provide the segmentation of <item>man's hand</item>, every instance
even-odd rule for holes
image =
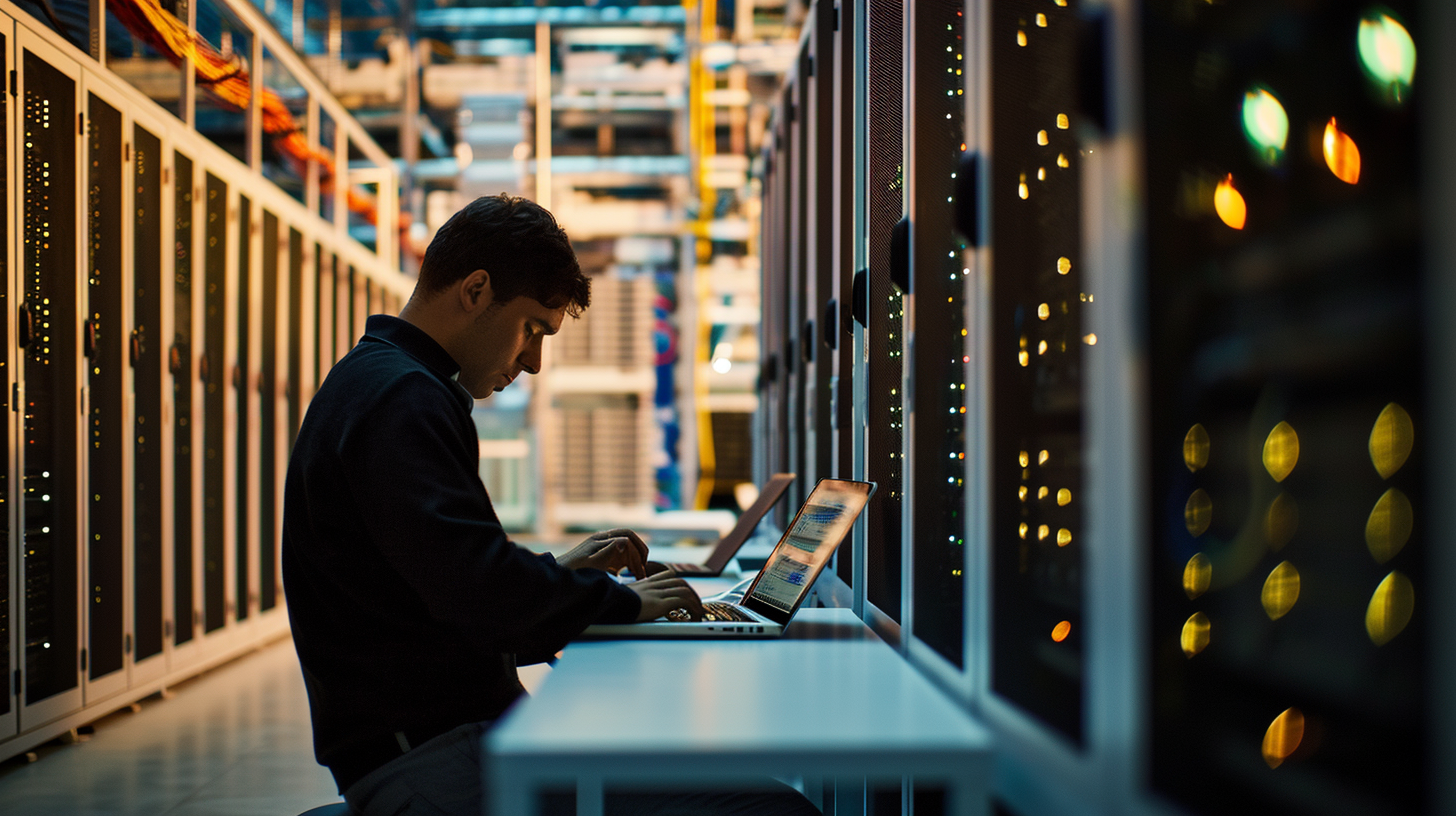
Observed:
[[[633,574],[640,577],[645,574],[648,549],[641,537],[629,529],[619,528],[593,534],[572,550],[557,559],[558,563],[573,569],[593,568],[615,573],[629,568]]]
[[[636,620],[640,622],[653,620],[676,610],[685,610],[688,620],[700,620],[703,616],[702,604],[696,592],[688,585],[687,581],[670,572],[662,572],[626,585],[641,598],[641,611]]]

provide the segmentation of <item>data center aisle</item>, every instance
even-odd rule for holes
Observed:
[[[22,757],[0,764],[0,813],[10,816],[286,816],[339,799],[328,771],[314,762],[306,696],[291,640],[284,639],[175,688],[173,699],[145,698],[137,714],[125,709],[96,723],[91,738],[75,745],[47,745],[38,750],[39,761],[27,764]]]

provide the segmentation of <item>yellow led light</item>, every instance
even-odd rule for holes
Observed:
[[[1378,416],[1370,436],[1369,449],[1372,462],[1380,477],[1388,479],[1400,469],[1408,458],[1413,448],[1414,432],[1412,420],[1403,407],[1393,402],[1387,405]]]
[[[1281,493],[1270,504],[1266,512],[1263,524],[1266,543],[1276,552],[1284,547],[1293,537],[1298,529],[1299,515],[1297,503],[1288,494]]]
[[[1234,188],[1231,173],[1224,180],[1219,182],[1214,192],[1214,208],[1219,218],[1228,226],[1234,229],[1243,229],[1246,222],[1247,210],[1245,202],[1238,190]]]
[[[1195,423],[1185,435],[1183,446],[1183,455],[1186,467],[1192,472],[1197,472],[1208,464],[1211,443],[1205,428],[1199,423]]]
[[[1202,553],[1195,553],[1186,564],[1182,580],[1184,590],[1190,600],[1195,599],[1205,593],[1211,585],[1212,565],[1209,559]]]
[[[1402,632],[1411,620],[1414,610],[1414,591],[1410,579],[1398,572],[1391,572],[1378,586],[1368,605],[1365,622],[1368,635],[1377,646],[1383,646]]]
[[[1056,625],[1052,632],[1051,637],[1054,641],[1059,643],[1064,641],[1069,636],[1071,629],[1071,622],[1063,620]]]
[[[1365,535],[1368,550],[1378,563],[1385,564],[1401,551],[1411,536],[1414,525],[1414,513],[1410,500],[1399,490],[1393,488],[1386,491],[1376,503],[1367,520]]]
[[[1198,488],[1193,491],[1185,505],[1185,525],[1190,534],[1196,538],[1206,532],[1210,525],[1213,509],[1211,498],[1204,489]]]
[[[1267,765],[1272,769],[1282,764],[1298,747],[1302,741],[1305,722],[1304,715],[1298,709],[1290,708],[1278,715],[1267,729],[1262,745],[1262,755]]]
[[[1284,561],[1274,568],[1266,579],[1261,592],[1261,602],[1270,620],[1277,620],[1287,614],[1298,600],[1301,585],[1299,572],[1290,562]]]
[[[1361,166],[1360,153],[1352,138],[1339,129],[1333,116],[1326,126],[1322,142],[1323,152],[1326,163],[1333,174],[1342,181],[1352,185],[1358,183]]]
[[[1297,434],[1287,422],[1280,421],[1266,438],[1262,454],[1262,461],[1269,475],[1277,482],[1283,482],[1295,468],[1299,457],[1299,442]]]
[[[1181,636],[1181,646],[1186,656],[1191,658],[1205,649],[1210,641],[1210,621],[1203,612],[1196,612],[1185,622]]]

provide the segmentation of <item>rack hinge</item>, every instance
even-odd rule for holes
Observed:
[[[13,695],[17,697],[21,695],[23,686],[22,683],[22,670],[17,668],[14,672],[14,686]]]
[[[18,382],[12,384],[12,396],[11,403],[13,411],[18,413],[20,410],[20,386]]]
[[[84,117],[84,112],[78,112],[78,135],[85,136]]]
[[[9,91],[11,96],[18,96],[18,91],[17,72],[13,69],[9,73]]]
[[[124,654],[130,655],[133,650],[133,637],[131,633],[127,633],[124,637]]]
[[[87,662],[88,654],[87,650],[84,648],[80,650],[80,670],[84,673],[87,669]]]

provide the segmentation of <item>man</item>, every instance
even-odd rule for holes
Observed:
[[[520,376],[540,371],[543,341],[589,305],[589,287],[565,235],[550,214],[532,202],[503,195],[477,199],[443,225],[426,252],[414,294],[399,317],[371,316],[359,344],[334,367],[310,404],[290,460],[285,492],[283,565],[292,629],[310,701],[317,759],[330,768],[345,799],[361,814],[480,814],[482,807],[479,748],[482,731],[524,693],[515,666],[546,659],[591,623],[701,616],[701,602],[685,581],[666,572],[623,586],[607,574],[627,568],[643,576],[648,548],[631,530],[614,530],[592,536],[559,559],[525,552],[506,537],[478,475],[478,441],[470,407]],[[617,801],[617,812],[650,812],[669,796]]]

